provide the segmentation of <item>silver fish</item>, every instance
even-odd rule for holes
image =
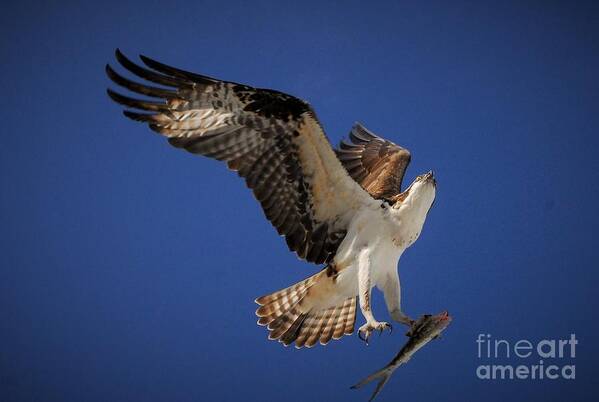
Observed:
[[[433,339],[436,339],[450,323],[452,319],[446,311],[434,315],[424,315],[417,320],[406,335],[410,338],[404,345],[395,357],[385,367],[360,381],[350,388],[356,389],[376,379],[380,379],[369,401],[373,400],[390,378],[394,371],[401,365],[405,363],[421,348]]]

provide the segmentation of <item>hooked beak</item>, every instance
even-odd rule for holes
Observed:
[[[434,176],[434,173],[431,169],[429,172],[424,175],[423,179],[428,182],[428,181],[432,182],[433,186],[437,187],[436,186],[436,180]]]

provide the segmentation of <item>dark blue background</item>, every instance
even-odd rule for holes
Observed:
[[[598,358],[597,325],[599,162],[599,7],[590,4],[563,2],[382,3],[180,2],[141,1],[108,3],[46,2],[4,5],[0,20],[2,140],[0,150],[0,267],[0,401],[47,401],[366,400],[370,391],[350,391],[347,386],[387,362],[404,341],[401,331],[376,339],[366,348],[355,336],[309,350],[298,350],[267,341],[265,329],[255,325],[253,298],[296,282],[316,270],[288,252],[241,181],[216,162],[174,150],[144,126],[126,120],[104,93],[109,84],[103,70],[117,46],[132,56],[139,52],[173,65],[230,80],[287,91],[311,102],[334,144],[359,120],[377,133],[410,149],[414,158],[406,179],[433,168],[439,179],[437,199],[419,241],[402,257],[403,306],[411,316],[448,309],[456,319],[440,341],[433,342],[397,373],[380,396],[380,401],[471,400],[591,400]],[[509,340],[578,337],[576,380],[483,381],[476,378],[476,337],[481,332]],[[382,297],[375,296],[375,311],[381,321],[387,318]]]

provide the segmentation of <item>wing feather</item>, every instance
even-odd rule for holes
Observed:
[[[336,151],[338,157],[350,176],[364,188],[373,198],[389,200],[401,192],[401,186],[406,169],[410,162],[410,155],[409,151],[391,142],[381,138],[372,133],[360,124],[356,123],[349,134],[350,142],[342,141]]]
[[[356,210],[367,204],[376,209],[379,204],[352,179],[332,149],[313,111],[306,102],[278,91],[257,88],[216,79],[168,66],[144,56],[139,56],[147,68],[134,63],[117,50],[116,59],[122,67],[139,78],[166,87],[160,88],[131,80],[118,73],[110,66],[105,67],[108,77],[116,84],[132,92],[154,98],[149,100],[126,96],[109,89],[108,94],[115,101],[133,110],[124,110],[125,116],[133,120],[147,123],[151,129],[168,138],[170,144],[188,151],[223,161],[243,178],[261,205],[265,214],[280,235],[284,236],[290,250],[309,262],[322,263],[330,261],[334,255]],[[352,160],[350,169],[361,169],[360,160],[359,152]],[[356,141],[362,141],[359,133],[355,135]]]

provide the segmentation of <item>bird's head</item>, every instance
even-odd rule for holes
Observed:
[[[436,192],[436,180],[432,171],[417,176],[407,189],[397,196],[394,206],[396,208],[400,208],[403,206],[415,206],[424,209],[427,213],[434,201]]]
[[[412,184],[419,183],[423,185],[426,184],[431,185],[436,188],[436,179],[435,179],[433,171],[432,170],[424,174],[422,174],[416,177],[416,178]]]

